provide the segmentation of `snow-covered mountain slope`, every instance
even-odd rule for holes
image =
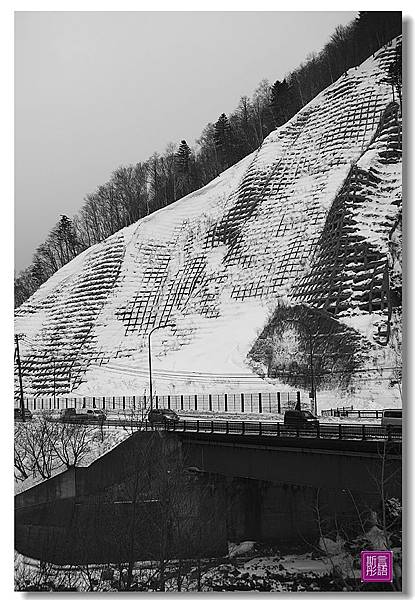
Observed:
[[[147,388],[148,333],[156,326],[170,326],[152,334],[152,352],[158,393],[251,388],[260,390],[260,383],[248,366],[246,355],[280,299],[321,309],[360,331],[381,353],[384,361],[390,360],[386,351],[393,326],[394,305],[399,304],[399,228],[401,193],[401,131],[399,109],[387,72],[396,55],[396,40],[332,84],[282,127],[271,133],[259,149],[203,188],[141,220],[92,247],[61,269],[16,311],[16,332],[20,334],[26,388],[35,394],[52,394],[54,381],[58,394],[143,394]]]

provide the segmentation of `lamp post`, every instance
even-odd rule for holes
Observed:
[[[154,327],[149,333],[148,336],[148,347],[149,369],[149,383],[150,405],[150,410],[154,409],[153,408],[153,401],[152,378],[152,373],[151,350],[151,335],[157,330],[169,327],[171,327],[170,323],[169,325],[162,325]]]

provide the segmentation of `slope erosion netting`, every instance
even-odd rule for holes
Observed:
[[[285,125],[271,133],[257,152],[246,158],[200,190],[121,231],[88,250],[58,272],[16,311],[16,332],[20,334],[26,388],[36,394],[67,393],[71,390],[93,393],[95,383],[90,370],[111,361],[112,377],[101,381],[100,393],[125,393],[143,393],[144,379],[131,380],[127,387],[113,375],[117,366],[144,367],[147,355],[147,335],[154,326],[172,325],[154,338],[153,352],[156,369],[249,374],[245,359],[249,349],[279,298],[324,309],[338,318],[358,316],[363,312],[379,314],[379,324],[373,340],[387,344],[393,299],[400,293],[389,286],[390,234],[399,218],[401,146],[399,111],[387,73],[396,56],[396,42],[386,46],[359,67],[352,69],[318,96]]]
[[[389,341],[392,310],[401,305],[401,289],[399,284],[390,284],[389,274],[393,268],[393,256],[390,247],[390,237],[400,219],[401,193],[401,127],[398,104],[391,103],[384,112],[373,142],[351,170],[329,211],[315,253],[310,262],[307,273],[294,284],[291,296],[298,301],[305,301],[310,305],[336,315],[352,314],[358,311],[380,314],[375,335],[377,342],[385,345]]]

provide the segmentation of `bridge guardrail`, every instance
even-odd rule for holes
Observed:
[[[402,441],[402,429],[387,427],[376,425],[349,425],[337,423],[329,424],[318,424],[318,426],[298,428],[278,422],[214,420],[183,420],[167,422],[163,424],[152,424],[147,421],[121,420],[109,419],[101,423],[84,421],[76,423],[82,425],[92,425],[106,427],[123,427],[129,429],[170,431],[179,433],[190,432],[205,434],[244,435],[273,436],[288,438],[296,437],[305,439],[314,438],[320,439],[351,440],[369,441],[373,440]],[[67,420],[62,422],[74,424],[74,421]]]
[[[402,441],[402,430],[373,425],[319,424],[315,427],[297,428],[277,422],[275,423],[255,421],[213,421],[197,420],[191,421],[182,420],[175,422],[171,422],[157,427],[168,431],[206,433],[216,433],[269,436],[350,440],[377,440]]]

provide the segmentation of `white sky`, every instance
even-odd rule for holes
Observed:
[[[233,111],[242,95],[250,95],[261,79],[267,78],[272,82],[300,64],[310,52],[320,50],[338,24],[346,24],[356,16],[357,12],[17,12],[15,18],[15,269],[19,271],[30,263],[34,250],[44,239],[61,214],[73,215],[81,206],[84,196],[106,181],[117,166],[144,160],[154,151],[161,152],[170,141],[177,142],[184,138],[191,145],[206,124],[217,119],[220,113]]]

